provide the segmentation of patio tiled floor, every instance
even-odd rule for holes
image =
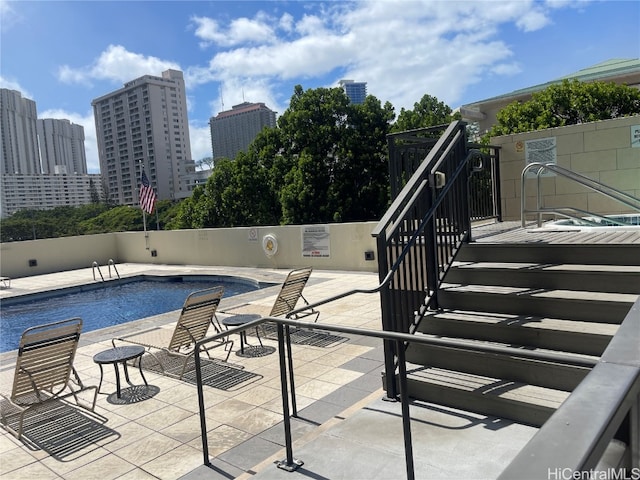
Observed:
[[[51,427],[27,430],[26,442],[18,441],[4,430],[0,436],[0,477],[8,479],[141,479],[152,478],[175,479],[187,474],[203,464],[196,386],[191,383],[167,377],[145,368],[145,375],[151,387],[147,392],[142,387],[126,389],[120,402],[114,398],[115,387],[113,369],[107,365],[94,416],[76,408],[64,410],[66,424],[57,431]],[[228,389],[204,386],[209,453],[227,478],[238,475],[282,449],[282,414],[278,357],[277,353],[257,358],[242,358],[232,353],[230,360],[254,375],[246,381]],[[298,411],[304,412],[309,421],[294,425],[294,435],[301,436],[347,406],[340,403],[358,401],[380,387],[379,374],[381,361],[379,340],[346,338],[324,347],[293,344]],[[379,296],[358,294],[322,307],[320,322],[374,329],[380,329]],[[314,271],[304,296],[312,302],[355,288],[372,287],[377,284],[377,275],[367,273]],[[84,383],[98,385],[99,369],[92,359],[94,354],[110,347],[114,329],[83,333],[75,364]],[[92,277],[89,269],[22,279],[12,279],[12,289],[2,291],[3,296],[35,290],[87,282]],[[117,267],[122,276],[155,271],[179,274],[183,271],[255,275],[265,275],[263,270],[123,264]],[[1,355],[0,381],[4,392],[11,386],[15,352]],[[148,324],[165,325],[178,317],[173,311],[141,322],[129,322],[127,330],[147,328]],[[263,307],[272,305],[278,289],[271,289],[251,298],[245,294],[241,299]],[[355,395],[339,392],[342,387],[360,382]],[[271,279],[284,279],[287,271],[266,271]],[[142,383],[137,369],[130,369],[130,378],[135,384]],[[366,374],[376,371],[377,381],[362,381]],[[221,310],[234,305],[234,297],[222,303]],[[277,347],[275,340],[263,339],[264,345]],[[241,446],[251,455],[233,454]],[[143,400],[134,402],[135,394],[146,396]],[[328,398],[335,398],[330,402],[318,402]]]

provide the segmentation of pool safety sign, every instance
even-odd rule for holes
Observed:
[[[556,137],[549,137],[547,138],[543,138],[525,141],[525,154],[526,164],[528,165],[532,163],[555,164],[557,163],[557,154]],[[553,172],[543,170],[540,176],[555,176]]]
[[[640,125],[634,125],[636,126],[631,126],[631,147],[634,148],[640,148]]]
[[[330,235],[328,226],[302,226],[302,257],[330,257]]]

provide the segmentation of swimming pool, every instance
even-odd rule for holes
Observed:
[[[555,229],[559,228],[565,230],[601,231],[605,227],[607,231],[638,231],[640,228],[640,214],[623,214],[619,215],[608,215],[603,218],[597,217],[583,217],[584,223],[575,219],[569,218],[547,222],[540,228],[544,229]]]
[[[221,276],[186,276],[154,277],[146,276],[132,277],[126,279],[76,287],[3,300],[0,306],[0,352],[17,349],[22,332],[28,327],[74,317],[81,317],[83,321],[83,333],[171,311],[180,309],[189,293],[223,284],[225,288],[223,299],[236,295],[259,289],[263,286],[259,282],[244,278]]]

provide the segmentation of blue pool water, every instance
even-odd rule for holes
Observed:
[[[188,280],[181,277],[171,277],[160,280],[141,280],[130,282],[111,282],[104,287],[53,296],[46,298],[36,298],[16,303],[12,301],[4,301],[0,306],[0,352],[17,349],[20,337],[25,329],[33,326],[74,317],[81,317],[83,321],[83,333],[171,311],[180,309],[186,298],[191,292],[208,288],[218,285],[224,285],[225,289],[224,298],[259,289],[261,285],[245,280],[231,278],[223,280],[216,278],[209,280]]]

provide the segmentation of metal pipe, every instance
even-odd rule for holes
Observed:
[[[397,340],[398,360],[398,372],[400,387],[401,406],[403,426],[403,432],[405,452],[405,459],[407,478],[409,480],[414,480],[415,476],[414,467],[412,441],[411,424],[408,395],[407,375],[406,370],[405,347],[404,342]]]
[[[287,325],[285,328],[285,336],[287,352],[288,363],[289,373],[289,378],[291,394],[291,402],[292,416],[297,417],[297,405],[295,389],[295,385],[293,365],[293,358],[291,344],[290,327]]]
[[[208,445],[206,421],[204,397],[203,384],[201,380],[202,378],[202,372],[199,345],[196,345],[195,350],[196,354],[194,358],[195,362],[196,377],[198,380],[196,383],[198,398],[201,432],[201,437],[203,449],[204,465],[210,466],[208,451]]]

